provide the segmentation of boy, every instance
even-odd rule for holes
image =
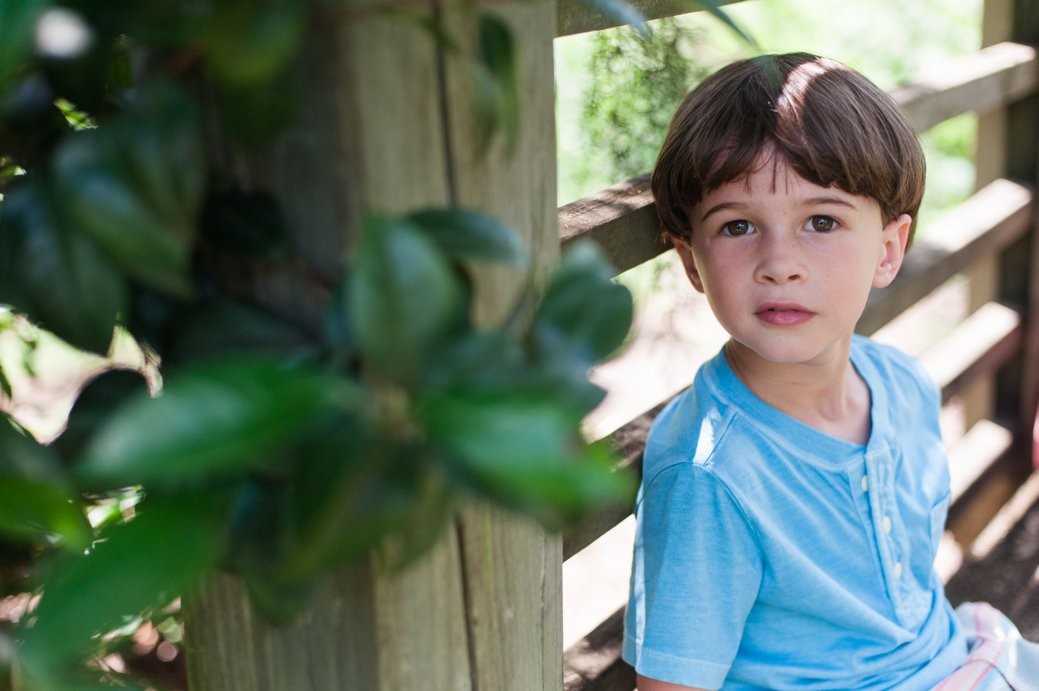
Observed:
[[[625,622],[624,658],[637,670],[640,691],[687,689],[897,689],[1038,688],[1039,647],[1020,640],[1012,624],[989,606],[971,606],[954,613],[932,566],[949,504],[949,478],[938,426],[939,393],[915,360],[852,333],[872,287],[885,287],[895,278],[911,239],[924,185],[924,158],[917,137],[895,103],[867,79],[841,64],[805,53],[759,57],[732,64],[706,80],[678,107],[651,179],[658,212],[694,288],[705,293],[712,310],[731,337],[721,352],[701,368],[692,387],[675,399],[655,421],[645,452],[629,605]]]

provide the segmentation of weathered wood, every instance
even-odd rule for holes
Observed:
[[[975,424],[949,451],[949,459],[951,498],[954,504],[970,490],[986,472],[994,466],[1011,448],[1013,436],[1010,430],[990,420],[983,420]]]
[[[559,0],[557,16],[557,36],[563,36],[617,27],[622,24],[584,0]],[[628,3],[636,8],[649,20],[689,13],[700,10],[696,5],[695,0],[632,0]],[[742,1],[743,0],[716,0],[715,4],[724,5]]]
[[[560,208],[558,216],[561,243],[564,249],[579,239],[588,239],[598,244],[619,273],[651,259],[669,248],[671,244],[662,237],[651,193],[648,175],[643,175],[607,188],[593,195],[579,199]]]
[[[946,585],[947,596],[954,605],[967,601],[985,601],[991,603],[1009,616],[1028,640],[1039,640],[1039,583],[1034,576],[1039,559],[1039,477],[1034,475],[1023,483],[1008,504],[1008,508],[995,522],[994,528],[979,535],[965,563]]]
[[[466,615],[474,690],[512,689],[531,691],[558,688],[562,674],[562,536],[547,532],[531,521],[484,505],[465,508],[458,526],[465,589]],[[521,100],[519,118],[521,129],[514,150],[509,151],[500,139],[483,155],[478,149],[468,70],[456,61],[446,62],[447,89],[444,104],[451,132],[450,149],[454,201],[462,206],[485,210],[510,223],[521,235],[533,254],[536,280],[558,259],[559,245],[555,225],[556,203],[553,41],[555,34],[556,12],[555,2],[517,3],[494,7],[495,14],[509,25],[517,44]],[[476,279],[476,318],[483,323],[497,323],[514,305],[518,292],[530,280],[526,271],[479,266]],[[468,21],[464,11],[446,17],[449,23]],[[433,688],[428,683],[399,688]]]
[[[941,389],[943,403],[963,391],[971,381],[983,377],[990,378],[993,372],[1004,364],[1019,351],[1022,331],[1020,314],[1014,310],[997,303],[988,303],[963,320],[952,332],[923,354],[920,359]]]
[[[665,405],[662,403],[626,424],[609,436],[610,442],[620,461],[619,466],[640,474],[645,441],[653,421]],[[568,559],[586,547],[630,515],[630,507],[617,506],[607,508],[589,515],[566,531],[563,542],[563,558]]]
[[[858,325],[858,330],[863,333],[872,333],[953,276],[985,256],[992,256],[1008,246],[1028,231],[1034,211],[1032,190],[1007,180],[997,180],[978,192],[969,199],[934,222],[935,230],[911,248],[897,279],[887,288],[874,291],[871,295],[865,312]]]
[[[564,662],[565,674],[563,680],[564,691],[630,691],[634,688],[636,679],[633,668],[621,659],[624,607],[612,614],[584,638],[564,652]]]
[[[911,84],[892,89],[890,93],[900,105],[908,118],[918,131],[924,131],[954,116],[968,112],[985,112],[1010,103],[1034,91],[1039,83],[1039,59],[1034,47],[1008,42],[1002,42],[959,58],[951,64],[945,64],[929,72],[916,76]]]

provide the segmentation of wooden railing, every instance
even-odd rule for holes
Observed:
[[[978,533],[977,516],[992,516],[1009,496],[980,490],[996,473],[1011,477],[1010,492],[1020,487],[1028,469],[1025,465],[1039,385],[1039,246],[1036,229],[1035,183],[1038,120],[1039,53],[1024,42],[1039,39],[1025,23],[1028,3],[1015,3],[989,0],[985,9],[985,48],[962,57],[891,92],[920,133],[952,117],[970,112],[979,114],[979,147],[1001,147],[1001,156],[987,150],[978,155],[976,194],[927,226],[910,251],[900,275],[890,287],[873,293],[858,328],[871,335],[900,315],[908,314],[926,297],[955,278],[969,281],[968,316],[919,356],[941,387],[943,402],[963,409],[964,434],[949,450],[954,501],[950,537],[943,549],[954,553],[947,563],[958,564],[960,553]],[[635,267],[669,249],[661,239],[646,176],[642,175],[559,208],[559,222],[562,244],[588,237],[603,247],[619,272]],[[618,610],[564,653],[564,688],[568,691],[633,689],[634,673],[620,658],[622,610]],[[623,508],[591,516],[564,536],[564,559],[570,559],[631,513]],[[645,436],[663,402],[610,435],[625,464],[639,469]],[[609,23],[578,8],[578,3],[560,0],[559,35],[606,28]],[[680,13],[679,5],[668,0],[648,0],[636,4],[652,18]],[[614,568],[627,570],[631,554],[617,554]],[[969,514],[971,520],[958,527],[956,517]]]

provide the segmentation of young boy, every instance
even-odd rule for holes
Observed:
[[[683,689],[1039,689],[1039,646],[1022,641],[1011,623],[989,606],[970,605],[954,613],[932,566],[949,505],[949,477],[938,425],[940,395],[918,362],[852,333],[872,288],[889,285],[900,269],[923,193],[925,163],[916,135],[893,101],[863,76],[836,62],[803,53],[742,60],[719,71],[688,95],[674,117],[651,181],[658,212],[695,289],[705,293],[713,311],[731,338],[720,353],[701,367],[691,388],[675,399],[656,420],[645,450],[630,598],[625,624],[624,658],[637,669],[640,691]]]

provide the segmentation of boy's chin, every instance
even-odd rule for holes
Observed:
[[[800,366],[816,366],[830,364],[838,360],[842,362],[847,362],[851,337],[825,343],[807,343],[802,339],[773,339],[763,343],[745,343],[734,338],[730,339],[727,350],[730,361],[752,367],[773,367],[782,368]]]

